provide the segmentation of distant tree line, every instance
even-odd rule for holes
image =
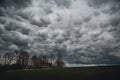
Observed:
[[[0,54],[0,60],[1,58],[5,60],[2,61],[2,64],[0,64],[0,71],[14,70],[23,69],[35,69],[50,68],[64,68],[65,66],[65,64],[62,58],[62,54],[58,53],[57,55],[52,54],[46,55],[42,55],[38,54],[40,55],[37,55],[33,54],[35,55],[30,55],[27,51],[23,50],[16,50],[13,52],[9,52],[5,53],[2,57]]]

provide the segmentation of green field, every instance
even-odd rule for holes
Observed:
[[[105,67],[86,67],[72,68],[56,69],[58,68],[54,69],[43,69],[27,70],[22,71],[20,70],[16,71],[12,71],[2,72],[0,74],[0,80],[120,80],[120,66],[105,66],[107,67],[103,66]]]

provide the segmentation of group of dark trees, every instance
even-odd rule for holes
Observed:
[[[27,51],[21,50],[19,51],[17,50],[13,52],[8,52],[3,55],[2,58],[5,60],[1,62],[3,63],[1,64],[0,65],[0,71],[10,70],[23,69],[33,69],[48,68],[61,68],[65,67],[64,60],[63,62],[62,56],[61,54],[53,55],[55,54],[43,55],[30,55]]]

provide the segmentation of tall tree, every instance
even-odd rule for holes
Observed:
[[[35,55],[34,54],[31,58],[33,66],[34,67],[38,67],[39,63],[38,65],[38,57]]]
[[[11,52],[8,52],[4,54],[5,62],[6,65],[11,65],[13,60],[14,60],[15,56],[15,54]]]
[[[54,50],[54,51],[57,55],[55,63],[57,67],[65,67],[65,64],[62,57],[64,57],[62,55],[66,53],[66,45],[58,44],[56,44]]]
[[[57,60],[55,62],[56,66],[61,68],[65,67],[65,64],[62,58],[62,54],[58,53],[57,56]]]
[[[28,65],[29,55],[27,51],[20,51],[20,54],[18,59],[18,63],[23,66],[26,67]]]
[[[53,64],[55,57],[55,56],[52,52],[50,55],[50,60],[51,64]]]
[[[46,55],[42,55],[41,58],[41,63],[43,66],[49,63],[48,60],[49,62],[48,56]]]

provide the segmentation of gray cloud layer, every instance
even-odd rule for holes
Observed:
[[[18,0],[2,0],[0,3],[0,48],[2,51],[8,49],[12,50],[16,49],[20,49],[23,48],[27,50],[31,53],[40,54],[56,53],[59,52],[64,53],[64,58],[67,62],[72,63],[112,63],[110,64],[116,63],[120,63],[120,31],[120,1],[118,0],[30,0],[22,0],[24,1]]]

